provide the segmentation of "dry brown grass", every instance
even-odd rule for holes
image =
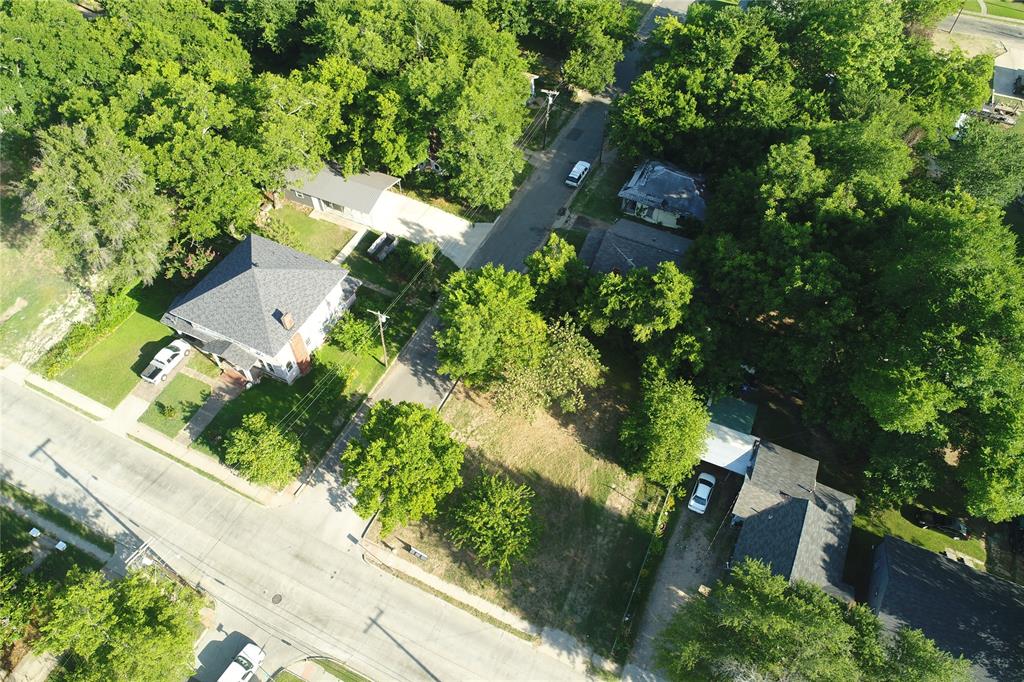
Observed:
[[[662,491],[628,475],[618,463],[618,429],[627,401],[611,387],[600,390],[580,414],[562,418],[539,412],[532,421],[497,413],[486,396],[459,389],[448,402],[442,414],[469,448],[463,476],[467,486],[482,471],[502,474],[531,486],[536,493],[533,508],[540,529],[533,554],[502,583],[474,563],[471,554],[453,549],[445,539],[443,520],[415,524],[395,531],[394,538],[424,551],[429,557],[420,567],[530,620],[533,624],[562,628],[604,652],[609,649],[646,548]]]

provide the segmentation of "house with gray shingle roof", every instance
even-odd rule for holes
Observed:
[[[286,173],[287,188],[284,193],[288,199],[319,211],[338,214],[344,218],[369,227],[378,228],[377,211],[383,197],[389,190],[401,181],[397,178],[380,172],[364,172],[345,177],[332,166],[326,164],[316,174],[295,168]]]
[[[888,535],[876,547],[867,601],[889,632],[905,627],[919,629],[941,649],[955,655],[961,655],[970,660],[973,679],[981,681],[997,681],[1024,680],[1024,587]]]
[[[818,461],[768,442],[757,441],[742,486],[733,508],[734,523],[743,524],[733,554],[734,560],[750,557],[760,560],[771,567],[774,572],[791,580],[803,580],[818,586],[839,599],[853,600],[853,588],[843,581],[843,575],[856,501],[854,497],[816,481]]]
[[[677,227],[681,218],[691,218],[704,221],[706,211],[704,179],[699,175],[688,173],[669,163],[649,159],[639,166],[617,195],[622,200],[621,207],[624,213],[635,216],[647,221],[669,227]]]
[[[613,272],[622,274],[637,268],[644,268],[653,272],[662,262],[670,261],[682,266],[684,255],[693,241],[671,232],[628,220],[619,220],[609,229],[591,229],[580,249],[580,258],[592,271],[607,274]]]
[[[174,301],[161,320],[222,366],[235,370],[251,382],[266,375],[290,383],[310,370],[310,354],[325,341],[327,333],[340,316],[352,305],[361,282],[348,276],[347,270],[251,233],[189,291]]]

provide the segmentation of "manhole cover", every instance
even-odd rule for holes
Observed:
[[[281,602],[283,598],[281,594],[275,594],[272,598],[272,603],[276,605],[280,603]]]
[[[582,135],[584,131],[580,128],[572,128],[567,134],[566,136],[568,140],[573,141],[578,140]]]

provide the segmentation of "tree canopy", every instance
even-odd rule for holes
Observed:
[[[373,405],[362,428],[360,439],[351,441],[341,456],[348,479],[357,481],[355,511],[365,517],[378,513],[383,535],[387,535],[400,525],[435,515],[439,502],[461,484],[460,470],[464,456],[464,446],[452,437],[450,427],[432,410],[413,403],[384,400]]]
[[[649,366],[642,381],[642,395],[622,424],[620,437],[630,463],[648,478],[669,488],[674,487],[690,474],[706,450],[710,417],[705,403],[696,393],[692,384],[682,379],[670,379],[664,372]]]
[[[481,477],[454,511],[451,537],[457,547],[469,546],[482,564],[495,570],[500,577],[507,575],[516,562],[522,561],[532,546],[537,529],[532,516],[532,503],[533,491],[526,485],[518,485],[505,477],[486,475]]]
[[[487,265],[478,270],[454,272],[444,286],[438,308],[442,326],[436,333],[440,371],[461,379],[469,385],[491,383],[511,368],[536,366],[544,350],[546,328],[543,318],[530,308],[535,294],[526,275],[513,271],[507,271],[501,266]]]
[[[269,423],[265,412],[248,413],[243,417],[241,426],[229,432],[225,447],[225,462],[238,468],[244,477],[257,484],[281,488],[293,480],[301,470],[301,462],[299,458],[300,445],[297,437],[292,433],[283,431],[279,425]]]
[[[732,568],[729,578],[718,582],[708,596],[700,595],[683,604],[657,640],[657,658],[671,680],[801,679],[812,680],[842,680],[962,682],[970,681],[969,662],[941,651],[917,630],[900,629],[892,642],[886,641],[877,617],[864,605],[845,607],[817,587],[800,581],[791,584],[758,561],[747,559]]]
[[[861,452],[880,503],[901,503],[950,476],[964,487],[968,512],[998,521],[1024,512],[1024,449],[1021,396],[1024,385],[1022,266],[1014,236],[1003,222],[1001,207],[1020,192],[1019,149],[1004,132],[982,121],[970,121],[957,137],[952,134],[959,114],[977,107],[987,97],[992,58],[935,50],[926,38],[927,24],[942,15],[943,2],[785,0],[754,5],[747,12],[694,4],[685,23],[666,18],[647,41],[651,67],[613,107],[612,134],[625,153],[653,154],[709,175],[708,218],[688,256],[697,295],[684,315],[678,306],[651,346],[672,373],[688,375],[711,393],[723,391],[743,363],[764,383],[807,396],[804,417]],[[588,306],[595,331],[629,317],[630,306],[602,311],[602,300],[639,299],[620,295],[626,278],[601,281],[602,295]]]

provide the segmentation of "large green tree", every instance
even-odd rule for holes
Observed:
[[[622,424],[620,437],[630,465],[643,473],[645,477],[669,488],[674,487],[690,474],[706,450],[710,417],[706,405],[690,383],[681,379],[671,379],[657,368],[647,367],[642,383],[642,395]]]
[[[1018,197],[1024,196],[1024,142],[1019,134],[983,120],[973,118],[968,120],[948,149],[937,158],[941,184],[948,189],[959,187],[979,199],[990,201],[999,206],[1005,206]]]
[[[384,400],[375,404],[370,410],[358,439],[351,440],[341,456],[347,479],[357,481],[355,510],[363,517],[378,513],[383,535],[387,535],[400,525],[435,515],[439,502],[461,484],[460,470],[464,457],[464,446],[452,437],[450,428],[435,411],[413,403]]]
[[[939,650],[918,631],[901,629],[892,644],[885,643],[878,619],[864,606],[845,607],[814,585],[798,581],[792,584],[759,562],[747,559],[733,567],[729,578],[718,582],[709,595],[700,595],[682,605],[657,640],[657,659],[671,680],[726,680],[747,679],[770,680],[835,680],[896,682],[901,679],[937,682],[966,682],[971,679],[968,662]]]
[[[604,334],[610,327],[627,330],[635,343],[646,343],[662,333],[675,329],[684,319],[686,307],[692,297],[693,283],[689,276],[683,274],[673,262],[667,261],[660,264],[654,272],[641,268],[632,269],[624,275],[613,272],[592,281],[585,311],[585,317],[596,334]]]
[[[96,296],[132,284],[139,279],[149,283],[157,273],[171,233],[171,208],[168,202],[157,195],[155,185],[139,156],[126,147],[124,140],[104,121],[91,120],[73,126],[61,125],[53,127],[40,136],[41,156],[28,182],[29,194],[25,202],[26,216],[45,233],[67,272],[81,286]]]
[[[496,208],[507,202],[515,175],[525,163],[515,144],[526,123],[525,101],[530,93],[524,64],[512,35],[498,30],[473,8],[459,11],[434,0],[409,3],[398,0],[353,3],[336,0],[315,0],[310,17],[304,22],[306,40],[319,60],[342,59],[352,66],[344,70],[354,82],[365,76],[365,87],[347,103],[342,103],[342,127],[334,139],[334,150],[347,172],[358,172],[368,167],[404,176],[429,157],[441,166],[440,184],[450,195],[468,205]]]
[[[108,582],[99,571],[85,573],[74,567],[68,576],[64,590],[57,593],[50,604],[46,621],[41,627],[40,648],[54,653],[69,652],[73,658],[60,675],[71,682],[101,682],[111,680],[131,680],[141,682],[166,682],[183,679],[195,671],[193,646],[203,600],[193,589],[170,580],[156,570],[132,570],[123,580]]]
[[[529,416],[537,409],[547,409],[553,402],[565,413],[573,413],[583,408],[585,401],[584,389],[594,389],[603,382],[604,367],[598,351],[569,317],[554,321],[549,327],[544,350],[535,364],[509,366],[496,384],[494,392],[495,402],[499,409]]]
[[[526,275],[513,271],[507,271],[501,266],[486,265],[482,269],[469,271],[461,270],[453,273],[443,288],[438,309],[442,327],[435,333],[441,372],[463,380],[469,385],[488,385],[511,368],[536,366],[544,350],[546,327],[543,319],[531,309],[534,292]]]
[[[575,247],[559,235],[553,232],[546,243],[539,249],[528,256],[525,262],[527,273],[536,292],[535,308],[549,318],[556,318],[563,315],[575,313],[580,303],[588,275],[586,266],[578,257]]]

